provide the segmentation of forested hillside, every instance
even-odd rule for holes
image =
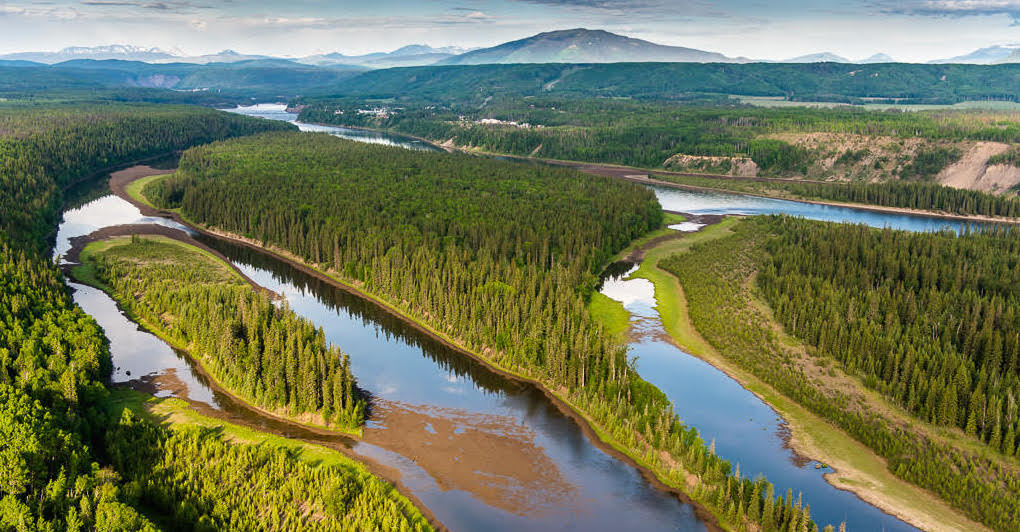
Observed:
[[[394,130],[459,147],[523,156],[657,168],[700,173],[730,173],[737,157],[753,160],[752,176],[791,176],[840,181],[929,180],[965,154],[975,141],[1020,144],[1020,115],[1014,112],[872,111],[850,108],[752,108],[719,101],[713,106],[600,99],[573,99],[542,97],[521,99],[502,96],[483,102],[461,101],[438,105],[421,100],[392,104],[352,99],[309,101],[299,116],[302,121]],[[713,162],[708,166],[678,163],[677,155],[692,156],[695,162]],[[1012,164],[1008,154],[988,163]],[[377,114],[364,111],[374,108],[385,111]]]
[[[680,278],[695,327],[718,351],[775,388],[842,429],[886,459],[891,473],[932,491],[973,518],[997,530],[1013,530],[1020,499],[1020,478],[1016,464],[1017,394],[1015,293],[1017,250],[1013,231],[957,235],[946,233],[908,233],[779,217],[749,219],[736,225],[734,235],[693,247],[690,253],[673,256],[660,264]],[[839,380],[845,374],[882,393],[906,412],[899,414],[875,407],[856,387]],[[934,424],[959,428],[948,437],[913,426],[907,412]],[[775,328],[783,327],[807,343],[806,353],[780,340]],[[993,449],[993,455],[975,451],[970,441],[977,438]],[[781,326],[758,303],[759,292],[773,310]]]
[[[178,208],[185,218],[283,250],[380,299],[503,368],[535,378],[581,409],[644,463],[718,513],[723,521],[739,529],[812,529],[810,509],[791,493],[777,497],[768,481],[734,476],[728,463],[711,453],[694,429],[682,425],[662,393],[642,380],[628,363],[623,349],[587,315],[586,304],[604,264],[631,240],[661,225],[662,212],[651,192],[636,185],[559,168],[511,164],[467,155],[422,153],[346,141],[322,134],[268,134],[195,148],[184,153],[177,173],[148,185],[144,194],[161,206]]]
[[[786,329],[817,349],[819,355],[837,359],[848,372],[862,375],[869,387],[877,389],[920,418],[935,424],[955,426],[1009,456],[1017,454],[1018,413],[1016,401],[1020,396],[1020,313],[1020,245],[1013,230],[985,231],[964,235],[876,231],[857,226],[818,224],[785,218],[771,226],[774,237],[764,245],[769,257],[757,278],[760,288]]]
[[[793,64],[770,63],[728,64],[712,63],[617,63],[613,64],[533,64],[413,67],[371,71],[345,81],[334,89],[333,95],[379,98],[414,99],[424,98],[439,102],[456,100],[480,102],[491,96],[531,96],[547,94],[580,97],[675,99],[700,93],[787,97],[805,101],[850,101],[896,99],[902,103],[954,103],[960,101],[990,99],[1017,101],[1020,97],[1020,64],[986,65],[945,64],[935,65],[891,63],[863,65],[827,63]]]
[[[276,307],[266,294],[255,291],[227,267],[200,251],[175,242],[133,237],[129,242],[103,242],[102,249],[82,255],[95,275],[125,308],[166,337],[187,348],[209,373],[229,390],[259,407],[308,422],[350,430],[359,429],[364,419],[365,403],[356,390],[348,355],[335,346],[327,345],[322,331],[284,306]]]

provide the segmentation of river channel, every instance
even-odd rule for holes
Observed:
[[[104,292],[71,282],[75,300],[101,324],[111,341],[115,383],[129,383],[158,395],[183,397],[200,409],[286,436],[316,441],[378,464],[448,527],[455,530],[565,529],[706,530],[705,514],[687,500],[658,486],[635,468],[597,446],[578,423],[533,385],[510,379],[438,341],[375,304],[313,277],[270,255],[216,239],[198,236],[202,242],[216,249],[255,282],[282,295],[293,310],[324,329],[327,339],[351,354],[352,368],[360,386],[372,396],[373,408],[362,439],[325,435],[258,414],[211,387],[187,357],[131,322]],[[626,279],[631,265],[621,264],[604,281],[603,293],[623,302],[632,315],[631,353],[643,375],[670,396],[681,419],[698,429],[706,441],[714,440],[717,454],[740,466],[743,477],[765,474],[781,494],[789,488],[802,493],[817,523],[847,523],[849,530],[915,530],[910,526],[826,482],[822,465],[796,456],[785,444],[785,424],[771,408],[720,371],[672,345],[664,335],[650,282]],[[664,209],[700,214],[741,214],[786,213],[820,220],[859,223],[917,231],[959,230],[965,225],[960,221],[726,194],[652,187]],[[143,216],[133,205],[115,196],[107,195],[65,212],[58,233],[55,255],[67,252],[69,239],[106,227],[125,224],[158,224],[194,233],[169,219]],[[353,140],[424,150],[437,149],[416,139],[372,131],[297,123],[303,131],[321,131]],[[280,105],[262,104],[230,111],[296,123],[296,116]],[[678,230],[697,230],[695,225],[683,224]]]

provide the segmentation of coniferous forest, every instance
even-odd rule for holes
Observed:
[[[177,174],[148,184],[144,194],[162,207],[177,208],[185,218],[213,229],[241,235],[290,254],[371,294],[502,367],[540,380],[595,419],[614,439],[676,485],[680,485],[735,529],[816,530],[808,506],[791,492],[781,496],[767,480],[742,477],[707,447],[694,429],[683,425],[673,412],[666,396],[637,376],[624,351],[587,314],[586,303],[607,260],[636,237],[660,225],[663,214],[651,192],[633,184],[546,166],[516,165],[464,155],[422,153],[346,141],[326,135],[281,133],[262,135],[208,145],[184,152]]]
[[[783,393],[839,427],[886,459],[893,474],[934,492],[975,519],[997,530],[1013,530],[1020,500],[1020,482],[1013,458],[1017,453],[1016,280],[1017,245],[1014,231],[999,229],[959,235],[951,233],[911,233],[782,217],[763,217],[739,222],[731,236],[694,246],[690,253],[673,256],[660,264],[679,278],[688,300],[692,323],[717,350]],[[829,384],[807,368],[816,367],[834,377],[836,370],[855,377],[916,418],[935,425],[957,428],[952,439],[935,438],[871,407],[847,388]],[[754,303],[760,297],[769,305],[783,328],[804,342],[815,362],[807,363],[777,337],[769,316]],[[978,440],[994,454],[973,451],[967,440]]]
[[[309,525],[307,514],[293,512],[305,495],[314,490],[318,515],[350,516],[351,522],[320,522],[322,530],[393,525],[401,529],[428,528],[419,517],[404,517],[406,507],[392,488],[371,477],[324,469],[311,470],[286,451],[227,444],[213,435],[178,434],[145,421],[108,414],[106,380],[111,369],[107,341],[96,322],[74,304],[59,272],[48,255],[64,187],[108,167],[214,140],[290,126],[197,108],[107,105],[78,105],[0,110],[0,151],[3,162],[0,172],[0,378],[0,529],[24,531],[202,529],[225,527],[245,530],[261,526],[262,518],[282,520],[289,529]],[[218,491],[239,478],[274,486],[285,474],[292,489],[269,493],[253,490]]]
[[[170,242],[135,237],[128,243],[120,243],[88,257],[98,279],[105,284],[123,306],[179,345],[186,346],[214,378],[232,392],[257,406],[317,424],[357,429],[364,420],[365,402],[357,394],[348,356],[335,346],[327,345],[322,332],[287,308],[274,305],[267,294],[255,291],[223,264],[219,264],[198,250]]]

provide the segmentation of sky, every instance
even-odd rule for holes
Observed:
[[[580,27],[605,30],[668,45],[683,46],[757,59],[782,59],[826,50],[856,60],[881,52],[901,61],[919,61],[960,55],[985,46],[1020,43],[1020,0],[904,0],[896,2],[861,0],[375,0],[368,2],[330,0],[0,0],[0,54],[21,51],[54,51],[64,47],[127,44],[172,50],[191,56],[231,49],[244,53],[295,57],[317,53],[340,52],[348,55],[392,50],[411,43],[438,46],[485,47],[547,31]]]

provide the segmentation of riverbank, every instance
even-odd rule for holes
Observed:
[[[982,526],[961,515],[935,495],[896,477],[889,471],[886,462],[869,448],[773,389],[758,378],[723,356],[703,338],[691,321],[683,288],[676,277],[659,267],[659,261],[671,256],[688,252],[693,244],[726,237],[737,220],[729,217],[724,222],[704,228],[701,232],[689,234],[683,239],[666,242],[648,251],[640,268],[630,276],[650,280],[655,288],[656,307],[669,341],[682,350],[705,361],[729,376],[779,413],[790,429],[789,445],[795,454],[815,459],[832,467],[835,471],[824,476],[836,488],[852,492],[864,501],[915,526],[927,530],[987,530]],[[794,342],[793,338],[783,337],[783,342]]]
[[[358,440],[355,435],[304,423],[298,420],[280,416],[257,407],[236,396],[210,375],[192,355],[181,345],[132,312],[119,301],[109,296],[120,312],[129,320],[161,340],[189,361],[189,368],[221,403],[226,400],[228,407],[224,408],[188,398],[188,388],[172,374],[142,375],[122,385],[137,393],[151,395],[160,390],[171,392],[190,407],[185,417],[191,420],[200,420],[202,426],[216,426],[228,424],[247,435],[244,439],[275,442],[287,442],[287,447],[303,444],[318,446],[340,455],[324,461],[350,460],[359,463],[372,474],[386,481],[427,519],[431,527],[437,530],[448,530],[445,526],[419,498],[401,480],[401,472],[370,457],[352,450]],[[182,232],[160,226],[135,225],[118,227],[115,232],[140,231],[134,234],[159,238],[170,238],[188,244],[193,242]],[[97,289],[105,294],[109,293],[103,285],[79,265],[65,265],[65,271],[73,280]],[[96,238],[82,239],[77,241],[79,249],[85,247],[86,242],[96,242]],[[248,276],[241,276],[253,284]]]
[[[386,130],[330,124],[315,124],[315,125],[339,127],[392,134],[413,138],[449,152],[458,152],[517,161],[568,167],[590,174],[627,180],[638,183],[687,190],[734,194],[771,199],[791,201],[819,205],[850,208],[882,213],[903,214],[932,218],[982,223],[1020,224],[1020,218],[1013,218],[977,215],[963,215],[929,210],[875,205],[860,203],[815,200],[776,195],[769,195],[735,191],[721,187],[707,187],[675,183],[650,177],[655,174],[706,178],[730,181],[746,181],[768,183],[804,183],[809,181],[787,178],[745,177],[670,171],[662,169],[653,169],[601,163],[532,157],[492,152],[416,137],[394,130]]]
[[[283,437],[230,421],[219,416],[210,416],[197,411],[189,402],[175,398],[159,398],[133,389],[113,388],[105,406],[114,418],[118,418],[125,409],[139,417],[175,430],[191,427],[200,427],[216,431],[226,441],[233,444],[269,446],[288,450],[296,459],[313,467],[338,467],[364,475],[386,479],[367,464],[329,447],[297,439]],[[405,516],[414,523],[427,524],[436,530],[445,530],[426,509],[387,479],[393,490],[387,498]]]
[[[249,409],[271,418],[309,428],[347,436],[360,437],[363,433],[362,428],[314,423],[285,412],[271,410],[256,405],[234,393],[206,369],[202,361],[204,357],[196,356],[191,345],[186,345],[169,335],[164,328],[132,312],[129,304],[96,276],[89,257],[117,245],[129,242],[128,237],[141,236],[179,246],[186,250],[193,249],[203,254],[218,267],[224,269],[238,279],[246,282],[254,289],[279,299],[279,295],[258,285],[230,263],[225,257],[204,245],[200,245],[178,231],[165,228],[150,230],[150,226],[116,226],[103,229],[83,238],[71,239],[77,249],[72,253],[81,263],[69,268],[71,276],[74,280],[101,290],[108,294],[130,318],[174,348],[187,353],[195,364],[194,368],[208,380],[212,388],[229,396]]]
[[[709,530],[722,530],[721,517],[697,502],[687,490],[693,491],[693,486],[685,484],[677,485],[671,481],[669,470],[645,460],[647,449],[632,449],[625,446],[591,418],[565,394],[565,390],[557,391],[551,390],[539,380],[498,365],[451,336],[432,328],[400,308],[387,301],[362,290],[354,284],[309,264],[285,250],[265,246],[249,238],[200,226],[186,219],[177,212],[160,211],[147,206],[144,202],[128,193],[132,179],[121,176],[111,180],[111,187],[118,196],[132,203],[148,216],[169,216],[203,234],[240,245],[274,257],[302,272],[373,303],[454,351],[478,361],[491,370],[509,379],[530,384],[543,393],[557,410],[570,419],[581,429],[587,439],[602,451],[618,460],[635,468],[652,485],[661,491],[673,494],[696,509],[696,514]]]

